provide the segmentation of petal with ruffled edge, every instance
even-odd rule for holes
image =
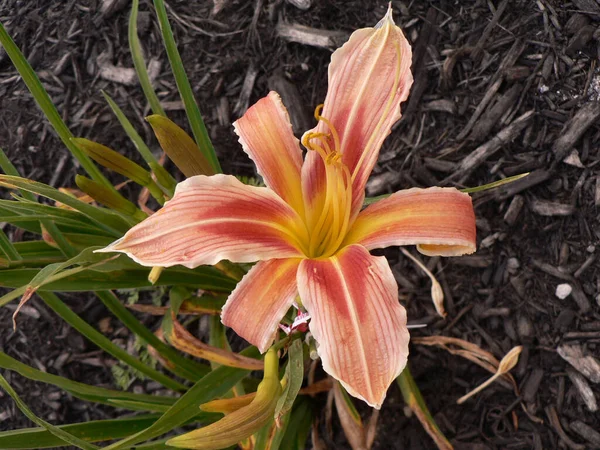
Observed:
[[[354,32],[347,43],[333,53],[329,67],[328,90],[321,115],[332,123],[339,135],[343,161],[353,175],[353,217],[360,210],[364,197],[365,184],[377,160],[381,145],[390,132],[392,125],[400,119],[400,103],[406,100],[413,80],[410,70],[412,55],[410,46],[399,27],[394,24],[390,7],[384,18],[373,28],[360,29]],[[325,189],[325,180],[322,160],[313,152],[309,152],[302,170],[302,181],[308,207],[318,209]],[[329,132],[328,126],[321,121],[316,128],[310,131]],[[327,143],[334,149],[334,139],[330,136]]]
[[[174,197],[162,209],[128,231],[125,236],[101,251],[125,253],[141,265],[169,267],[178,264],[191,268],[206,264],[212,265],[224,259],[234,262],[250,262],[274,258],[298,257],[302,256],[301,249],[302,233],[306,233],[304,225],[297,213],[270,189],[245,185],[232,176],[218,174],[208,177],[203,175],[191,177],[178,184]]]
[[[276,259],[259,262],[249,271],[231,294],[223,308],[221,317],[223,324],[231,328],[240,336],[257,347],[263,353],[267,351],[273,341],[279,323],[286,312],[292,304],[297,294],[296,273],[301,260],[296,258]]]
[[[398,301],[397,286],[387,260],[383,257],[374,257],[361,245],[353,245],[345,248],[328,259],[303,260],[298,271],[298,288],[303,304],[311,315],[310,330],[318,344],[318,351],[325,371],[341,382],[350,394],[363,400],[375,408],[380,408],[390,384],[402,371],[407,362],[409,335],[406,326],[406,312]]]
[[[453,188],[432,187],[425,189],[414,188],[400,191],[365,208],[358,216],[345,240],[346,244],[359,243],[370,249],[392,246],[415,245],[421,253],[432,256],[455,256],[473,253],[476,249],[476,235],[475,216],[470,196]]]
[[[293,133],[288,113],[279,96],[276,92],[270,92],[267,96],[261,99],[246,112],[243,117],[233,123],[235,131],[244,150],[255,163],[259,174],[263,177],[266,185],[273,190],[299,213],[303,214],[304,207],[303,203],[300,176],[302,161],[302,154],[298,142]]]

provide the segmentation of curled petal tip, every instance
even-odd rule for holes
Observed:
[[[395,25],[395,23],[393,19],[393,14],[392,5],[391,1],[388,5],[388,7],[387,11],[385,15],[375,26],[376,29],[382,28],[386,25]]]
[[[106,247],[100,249],[94,250],[94,253],[106,253],[116,252],[120,251],[116,248],[122,240],[124,238],[120,238]]]

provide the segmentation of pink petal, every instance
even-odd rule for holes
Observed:
[[[168,267],[179,264],[191,268],[206,264],[214,264],[225,259],[235,262],[252,262],[263,259],[297,257],[301,255],[299,236],[306,232],[303,222],[295,211],[268,188],[247,186],[232,176],[218,174],[210,177],[202,175],[189,178],[178,185],[173,199],[167,202],[162,209],[128,231],[125,236],[101,251],[106,252],[124,252],[141,265]]]
[[[225,325],[232,328],[236,333],[247,341],[259,348],[262,353],[266,352],[272,343],[280,321],[292,304],[297,295],[296,275],[300,260],[293,258],[287,259],[275,259],[259,262],[253,267],[232,292],[223,308],[221,318]]]
[[[359,243],[370,249],[406,245],[416,245],[419,251],[427,255],[455,256],[472,253],[476,250],[476,236],[475,217],[470,196],[453,188],[432,187],[427,189],[416,188],[399,191],[369,206],[359,214],[346,238],[346,244]]]
[[[391,126],[400,119],[400,103],[407,99],[413,80],[410,70],[412,55],[410,46],[399,27],[394,24],[390,11],[374,28],[366,28],[355,31],[346,44],[334,52],[329,69],[329,86],[322,113],[335,127],[340,137],[343,161],[354,175],[353,192],[353,216],[359,211],[363,201],[365,184],[378,157],[380,147],[391,131]],[[303,188],[310,207],[318,207],[324,187],[323,165],[319,155],[309,151],[302,172]],[[329,132],[328,126],[321,121],[313,131]],[[334,148],[334,140],[329,137],[329,147]]]
[[[263,177],[265,184],[273,190],[299,213],[303,214],[304,207],[302,197],[300,174],[302,163],[302,154],[298,141],[294,136],[288,113],[279,96],[276,92],[270,92],[267,96],[261,99],[246,112],[243,117],[238,120],[233,124],[244,150],[256,164],[259,174]]]
[[[406,326],[406,312],[398,301],[397,286],[388,263],[384,257],[372,257],[365,248],[359,245],[353,245],[345,248],[329,259],[303,260],[298,271],[298,288],[303,304],[311,315],[310,330],[318,344],[318,350],[325,371],[340,381],[350,394],[362,399],[375,408],[380,408],[389,386],[405,367],[407,361],[409,336]]]

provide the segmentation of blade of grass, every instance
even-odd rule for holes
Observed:
[[[45,228],[55,241],[63,254],[67,257],[72,257],[75,253],[66,242],[55,224],[52,221],[44,220],[40,222],[41,226]],[[17,170],[0,147],[0,165],[4,172],[10,176],[18,177],[19,175]],[[33,193],[23,190],[21,193],[25,199],[35,202],[36,199]],[[44,93],[45,93],[35,74],[31,69],[26,60],[24,62],[31,72]],[[5,44],[2,40],[4,29],[0,22],[0,43]],[[19,50],[14,46],[19,55],[23,57]],[[97,169],[90,160],[90,163],[96,171]],[[15,44],[8,36],[8,38],[13,45]],[[55,106],[50,102],[51,107]],[[62,119],[58,116],[61,121],[62,124]],[[22,75],[24,80],[26,78]]]
[[[126,133],[142,157],[154,172],[161,172],[157,178],[167,183],[164,187],[169,191],[169,195],[172,196],[175,186],[177,183],[170,173],[160,165],[146,144],[122,111],[110,96],[106,92],[101,91],[104,97]]]
[[[136,318],[116,297],[111,291],[98,291],[96,294],[106,307],[133,333],[140,337],[147,344],[152,346],[163,356],[175,364],[172,371],[176,374],[190,381],[196,382],[203,376],[209,372],[209,368],[205,365],[183,357],[177,351],[166,344],[140,322]]]
[[[69,432],[52,425],[45,421],[37,417],[19,397],[9,384],[4,377],[0,373],[0,387],[2,387],[14,401],[19,408],[30,420],[54,435],[61,440],[84,450],[96,450],[98,447],[70,434]]]
[[[199,405],[207,402],[226,393],[238,382],[248,374],[248,370],[237,369],[225,366],[221,366],[204,377],[193,386],[162,416],[151,426],[145,430],[104,448],[104,450],[115,450],[129,448],[135,444],[164,434],[181,425],[198,414]],[[258,357],[260,352],[254,347],[249,347],[240,353],[246,356]]]
[[[105,351],[121,361],[139,371],[150,378],[175,391],[183,391],[187,388],[180,383],[151,368],[115,344],[82,319],[76,314],[52,292],[47,292],[39,291],[38,294],[41,299],[65,321],[92,342]]]
[[[149,288],[153,286],[148,280],[149,269],[145,268],[120,270],[109,273],[87,270],[42,286],[41,291],[73,292],[121,289],[130,289]],[[226,278],[211,267],[202,267],[192,270],[181,268],[165,270],[154,286],[166,286],[183,285],[195,287],[199,289],[221,292],[230,292],[235,286],[230,279]],[[0,287],[17,288],[27,283],[38,273],[40,269],[25,268],[21,269],[0,270]]]
[[[89,230],[89,234],[103,234],[107,236],[112,236],[83,214],[77,211],[61,208],[35,202],[25,201],[21,201],[17,196],[17,201],[11,200],[0,200],[0,207],[7,209],[21,215],[34,215],[41,218],[42,220],[47,219],[52,221],[59,225],[63,224],[66,225],[78,226],[87,231]]]
[[[23,259],[21,257],[5,233],[1,228],[0,231],[0,248],[4,254],[5,254],[9,261],[18,261]]]
[[[154,114],[158,114],[166,117],[165,111],[162,107],[149,78],[145,62],[143,58],[141,46],[137,31],[137,20],[139,5],[139,0],[133,0],[128,27],[128,36],[130,52],[139,81],[145,96]]]
[[[41,223],[43,231],[45,228],[45,230],[56,244],[61,251],[67,258],[71,258],[77,255],[77,251],[75,248],[70,245],[62,233],[58,228],[56,224],[53,221],[45,220]]]
[[[452,446],[437,425],[428,408],[407,366],[396,380],[399,386],[406,404],[415,414],[425,430],[433,440],[440,450],[453,450]]]
[[[154,414],[147,414],[128,418],[101,420],[57,426],[57,428],[87,442],[96,442],[123,438],[150,426],[160,415]],[[61,447],[65,446],[65,442],[47,430],[40,428],[23,428],[14,430],[0,432],[0,448],[14,450],[21,449]]]
[[[298,398],[292,411],[287,428],[283,437],[282,442],[286,444],[285,447],[286,450],[304,450],[306,447],[306,442],[308,438],[312,424],[312,408],[310,402],[305,398]]]
[[[2,148],[0,148],[0,166],[5,174],[18,177],[21,175],[16,168],[8,158]],[[31,193],[27,191],[23,190],[19,192],[24,198],[33,202],[37,201],[35,196]]]
[[[0,185],[6,187],[15,189],[24,190],[46,197],[50,199],[64,204],[80,212],[88,217],[100,227],[110,232],[119,237],[129,229],[129,225],[119,216],[105,209],[98,208],[83,202],[71,196],[49,186],[35,181],[19,177],[7,175],[0,175]]]
[[[0,22],[0,43],[3,47],[39,106],[64,144],[80,163],[86,172],[96,181],[105,185],[109,188],[114,190],[112,184],[103,176],[98,167],[95,166],[88,156],[83,153],[71,140],[73,135],[63,120],[36,74],[20,50],[6,31]]]
[[[129,402],[134,402],[138,405],[144,406],[146,410],[155,410],[155,405],[161,408],[167,406],[174,404],[177,399],[173,397],[143,394],[137,394],[98,387],[70,380],[66,378],[41,371],[31,367],[9,356],[0,351],[0,368],[13,371],[26,378],[55,386],[83,400],[109,405],[113,405],[113,401],[118,400]]]
[[[181,98],[184,104],[185,109],[191,129],[197,144],[200,150],[208,160],[216,173],[221,173],[222,171],[213,146],[199,109],[194,97],[193,92],[182,63],[168,18],[164,2],[163,0],[153,0],[167,54]]]

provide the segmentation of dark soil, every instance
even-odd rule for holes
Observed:
[[[429,279],[395,248],[386,252],[397,274],[401,297],[412,323],[426,323],[429,327],[413,331],[413,337],[439,334],[466,339],[500,358],[516,344],[525,347],[514,373],[521,396],[496,383],[461,406],[455,401],[491,375],[463,358],[419,344],[411,347],[410,367],[438,424],[458,449],[511,449],[600,448],[595,435],[580,424],[600,430],[600,416],[589,409],[573,379],[587,384],[597,399],[599,373],[580,372],[581,357],[571,366],[557,353],[558,346],[580,347],[585,354],[600,358],[600,223],[600,126],[600,73],[596,66],[600,48],[600,3],[595,0],[444,1],[393,1],[396,19],[413,45],[415,82],[403,118],[385,144],[368,190],[371,196],[414,186],[476,186],[528,171],[531,176],[492,192],[474,195],[478,220],[478,252],[470,257],[426,260],[444,287],[448,317],[439,320],[429,299]],[[174,1],[169,2],[172,22],[185,66],[226,173],[254,175],[252,164],[243,153],[229,124],[271,89],[282,90],[300,133],[311,124],[312,109],[324,100],[330,50],[285,40],[276,24],[299,24],[329,31],[332,47],[355,29],[375,24],[384,14],[388,1],[317,1],[305,12],[285,1],[214,0],[224,8],[212,15],[213,1]],[[0,0],[0,19],[35,68],[74,133],[102,142],[132,157],[135,152],[99,92],[103,89],[113,96],[153,148],[158,146],[143,118],[149,112],[140,89],[101,78],[101,65],[132,68],[127,41],[128,1],[116,1],[115,11],[102,15],[100,0],[38,1]],[[78,168],[43,118],[4,53],[0,50],[0,143],[24,176],[60,186],[72,186]],[[114,384],[106,359],[35,299],[29,317],[22,314],[18,332],[12,335],[9,309],[0,310],[0,349],[30,365],[92,384]],[[10,381],[37,414],[56,423],[109,417],[113,411],[80,402],[10,373]],[[375,446],[378,450],[435,448],[415,417],[407,417],[398,387],[393,386],[381,414]],[[140,36],[148,58],[156,58],[161,64],[157,80],[159,94],[174,120],[187,127],[149,1],[141,2]],[[110,314],[82,296],[68,296],[69,304],[96,326]],[[0,395],[1,430],[30,426],[10,401]],[[322,433],[326,448],[348,448],[339,432],[333,439]],[[128,338],[114,320],[107,334],[126,343]],[[558,284],[570,284],[573,293],[561,300],[555,294]],[[148,383],[136,383],[137,390],[150,390]],[[68,354],[63,364],[55,363],[62,354]]]

